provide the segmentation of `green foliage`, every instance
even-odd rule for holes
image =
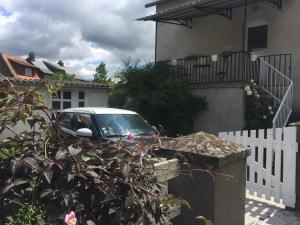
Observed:
[[[141,66],[136,63],[125,63],[123,68],[119,72],[119,81],[112,89],[109,100],[109,105],[112,107],[123,108],[135,111],[139,113],[153,125],[159,127],[164,127],[166,132],[169,136],[173,136],[190,133],[193,131],[193,118],[199,111],[208,109],[206,99],[193,96],[189,93],[188,86],[180,80],[169,79],[168,68],[163,64],[156,65],[151,63]]]
[[[75,79],[75,75],[71,74],[66,74],[62,72],[57,72],[59,73],[56,73],[53,75],[51,77],[52,80],[61,82],[66,81],[74,81]]]
[[[276,110],[277,107],[274,107],[274,103],[272,98],[271,98],[252,80],[250,84],[248,84],[245,88],[246,98],[246,102],[245,117],[246,125],[245,129],[263,129],[270,128],[272,125],[272,121],[274,117]]]
[[[107,73],[108,73],[106,68],[106,64],[103,62],[102,62],[96,67],[96,71],[94,75],[93,75],[94,77],[93,82],[99,83],[105,85],[109,85],[111,84],[111,80],[112,79],[108,78]]]
[[[38,218],[42,224],[53,225],[64,224],[64,216],[71,211],[75,212],[79,224],[85,224],[89,219],[98,224],[140,224],[144,221],[152,221],[156,224],[164,224],[166,215],[170,207],[171,200],[162,200],[160,196],[161,186],[154,174],[154,145],[147,146],[142,143],[127,146],[121,140],[114,143],[107,143],[85,139],[75,139],[61,132],[60,124],[51,122],[48,108],[43,104],[42,97],[34,91],[29,89],[16,89],[12,84],[8,83],[1,88],[6,95],[0,108],[0,136],[3,131],[8,129],[13,132],[14,136],[0,143],[0,148],[3,154],[0,163],[0,224],[33,224]],[[31,130],[18,133],[14,131],[15,125],[19,123],[30,125]],[[9,223],[8,217],[14,218],[13,222]],[[52,90],[52,86],[47,87]]]
[[[35,224],[40,220],[44,219],[45,216],[43,211],[40,207],[33,204],[26,204],[26,205],[20,208],[17,212],[12,221],[5,224],[6,225],[31,225]]]

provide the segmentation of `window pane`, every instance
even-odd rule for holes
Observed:
[[[84,107],[85,105],[85,103],[83,102],[79,102],[78,106],[80,107]]]
[[[61,126],[66,128],[71,129],[71,123],[73,115],[73,113],[64,113],[59,119],[60,124]]]
[[[71,92],[69,91],[64,91],[63,94],[63,99],[71,99]]]
[[[61,108],[61,102],[59,101],[53,101],[52,104],[52,108],[56,110],[60,110]]]
[[[32,68],[27,68],[26,66],[25,71],[25,75],[28,76],[32,76]]]
[[[52,97],[54,99],[60,99],[61,97],[61,93],[59,90],[58,92],[53,94]]]
[[[252,27],[248,29],[248,50],[251,51],[255,50],[256,49],[265,49],[267,48],[268,34],[268,27],[269,26],[266,25],[262,26]]]
[[[63,102],[63,109],[66,109],[71,108],[71,102]]]
[[[79,92],[79,99],[85,99],[85,93],[83,92]]]
[[[91,118],[89,114],[78,114],[77,129],[85,128],[89,128],[89,129],[93,130],[93,128]]]

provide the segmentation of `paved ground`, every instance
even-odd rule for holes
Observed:
[[[300,225],[300,212],[297,212],[289,210],[284,209],[281,205],[276,205],[265,202],[263,202],[251,196],[251,197],[248,196],[246,204],[246,216],[245,214],[246,221],[245,225]]]

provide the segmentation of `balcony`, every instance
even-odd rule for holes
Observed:
[[[260,61],[255,59],[251,53],[244,51],[237,51],[233,52],[229,51],[216,55],[192,56],[179,59],[163,61],[158,63],[167,67],[171,79],[180,80],[189,84],[201,85],[227,83],[245,83],[251,80],[258,81],[261,68]],[[262,59],[274,67],[289,78],[291,78],[291,74],[292,54],[279,54],[277,55],[270,55],[260,56],[260,59]]]

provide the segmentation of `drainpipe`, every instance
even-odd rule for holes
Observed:
[[[155,62],[157,62],[157,35],[158,23],[156,20],[155,24],[156,28],[155,26]]]
[[[246,60],[245,53],[243,53],[247,50],[246,47],[246,35],[247,31],[246,33],[247,23],[247,12],[248,4],[248,0],[245,0],[244,13],[243,29],[242,32],[242,43],[243,47],[242,45],[243,52],[242,56],[243,56],[242,58],[243,62],[242,66],[243,72],[243,81],[246,81],[247,79],[246,64]]]
[[[243,51],[246,51],[246,37],[247,31],[246,33],[247,25],[247,12],[248,4],[248,0],[245,0],[244,13],[243,31],[242,32],[242,45],[243,45],[242,47]]]

